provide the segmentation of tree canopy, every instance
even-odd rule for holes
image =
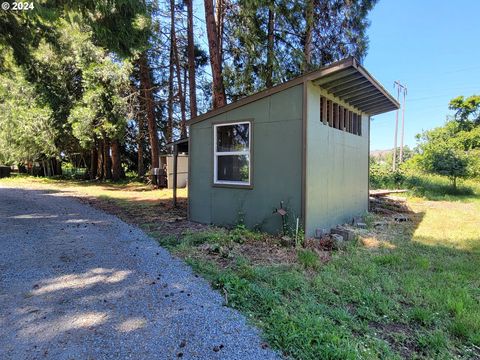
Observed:
[[[463,96],[459,96],[451,100],[449,104],[449,109],[454,111],[454,115],[448,120],[444,126],[425,131],[417,136],[419,143],[416,150],[417,154],[411,161],[417,164],[424,170],[431,173],[447,176],[452,181],[452,185],[456,188],[457,178],[474,177],[480,176],[480,123],[479,119],[480,101],[480,96],[473,95],[466,98]]]
[[[46,0],[36,2],[33,11],[1,11],[0,17],[0,163],[30,165],[36,162],[48,167],[51,174],[61,174],[61,162],[72,162],[79,157],[88,170],[86,175],[93,179],[119,179],[130,169],[143,175],[147,167],[159,167],[159,154],[168,142],[187,135],[186,120],[210,109],[280,83],[351,54],[362,60],[368,48],[368,14],[377,0],[251,0],[203,0],[207,15],[203,19],[194,14],[193,0],[135,1],[85,1]],[[474,111],[465,115],[466,110],[457,116],[470,119],[479,115]]]

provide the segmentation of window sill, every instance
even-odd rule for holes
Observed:
[[[226,184],[220,183],[212,183],[212,187],[223,188],[229,188],[240,189],[251,190],[253,189],[253,185],[251,184],[244,184],[246,185],[238,184],[234,184],[224,183]]]

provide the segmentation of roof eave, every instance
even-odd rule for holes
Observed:
[[[315,82],[324,77],[333,76],[332,74],[338,73],[339,78],[354,74],[359,74],[358,79],[364,83],[366,79],[369,84],[385,97],[386,104],[392,106],[382,106],[382,111],[378,112],[380,109],[374,109],[367,114],[371,115],[375,115],[397,109],[401,106],[396,99],[364,68],[359,63],[354,57],[349,57],[336,62],[273,87],[262,91],[239,100],[235,102],[207,112],[190,119],[187,123],[188,126],[237,108],[287,89],[294,86],[299,85],[307,81]],[[351,73],[348,69],[352,69]],[[343,70],[344,74],[340,74]]]

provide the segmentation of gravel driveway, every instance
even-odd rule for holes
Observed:
[[[278,358],[273,351],[263,346],[258,331],[246,324],[245,318],[237,312],[222,305],[223,298],[211,289],[206,281],[196,276],[179,260],[174,258],[140,230],[123,222],[117,218],[99,211],[57,192],[42,190],[15,189],[0,187],[0,359],[272,359]]]

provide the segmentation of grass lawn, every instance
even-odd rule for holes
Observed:
[[[25,178],[0,179],[0,185],[23,186],[38,186],[66,191],[95,200],[94,205],[109,208],[124,218],[140,225],[173,253],[185,259],[193,269],[211,281],[224,297],[226,305],[239,309],[255,324],[262,329],[268,344],[291,357],[301,359],[357,359],[436,358],[440,359],[463,358],[467,359],[480,358],[480,194],[477,187],[471,195],[408,198],[408,204],[412,210],[411,221],[401,223],[389,222],[379,230],[373,227],[374,221],[386,220],[378,215],[368,217],[369,229],[361,231],[359,240],[338,251],[320,253],[309,250],[283,247],[278,239],[267,235],[251,232],[240,226],[232,230],[209,228],[181,227],[181,231],[174,231],[176,224],[189,223],[182,220],[172,222],[166,213],[159,221],[152,212],[169,212],[169,191],[148,191],[140,184],[118,185],[97,185]]]

